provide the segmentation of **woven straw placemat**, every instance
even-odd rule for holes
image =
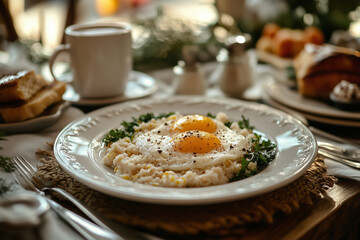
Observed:
[[[336,178],[328,175],[326,169],[323,159],[318,157],[304,175],[292,183],[275,191],[259,196],[237,201],[211,205],[189,206],[179,206],[161,205],[142,203],[129,201],[116,198],[98,192],[87,187],[70,177],[58,164],[52,152],[46,151],[39,151],[38,154],[42,155],[41,164],[38,168],[38,174],[43,178],[51,181],[56,186],[64,189],[72,194],[77,198],[83,201],[95,210],[103,214],[109,218],[130,226],[138,227],[152,231],[162,232],[167,234],[194,235],[198,234],[223,235],[236,232],[246,232],[246,226],[261,223],[272,223],[276,215],[280,213],[289,214],[298,210],[303,204],[310,205],[326,194],[325,190],[332,186],[336,182]]]

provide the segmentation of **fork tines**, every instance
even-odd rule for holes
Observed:
[[[16,182],[24,187],[29,189],[35,191],[38,189],[37,184],[34,180],[36,178],[35,173],[35,168],[25,159],[21,156],[17,156],[13,157],[13,159],[14,164],[15,162],[16,170],[12,175]]]

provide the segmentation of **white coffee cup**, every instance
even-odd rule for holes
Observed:
[[[66,44],[58,46],[49,61],[50,71],[54,79],[60,80],[55,75],[53,70],[55,61],[59,54],[67,51],[70,55],[70,61],[73,74],[72,85],[81,98],[103,98],[119,96],[124,93],[129,76],[132,69],[132,51],[131,28],[130,24],[124,23],[89,23],[87,24],[78,24],[70,26],[65,29],[65,36]]]

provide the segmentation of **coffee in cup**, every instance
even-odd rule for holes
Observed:
[[[63,52],[68,52],[70,56],[70,62],[73,75],[72,85],[81,98],[103,98],[119,96],[124,93],[132,67],[131,26],[126,23],[90,23],[86,24],[78,24],[70,26],[65,29],[65,36],[66,44],[58,46],[51,58],[49,63],[50,67],[50,71],[54,78],[59,79],[55,75],[53,70],[55,61],[59,54]]]

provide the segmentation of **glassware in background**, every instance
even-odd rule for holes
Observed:
[[[219,86],[222,91],[229,96],[239,98],[248,88],[252,86],[254,79],[254,70],[247,52],[246,50],[251,38],[249,34],[242,34],[240,35],[236,35],[228,38],[225,42],[226,49],[222,49],[217,58],[218,64],[218,70],[217,68],[218,80]]]
[[[198,48],[196,46],[192,46],[188,45],[189,46],[184,46],[183,51],[183,61],[179,61],[178,65],[174,67],[173,71],[175,75],[175,94],[186,95],[200,95],[205,94],[207,86],[205,80],[204,75],[200,67],[199,63],[196,62],[196,53],[198,52]]]

